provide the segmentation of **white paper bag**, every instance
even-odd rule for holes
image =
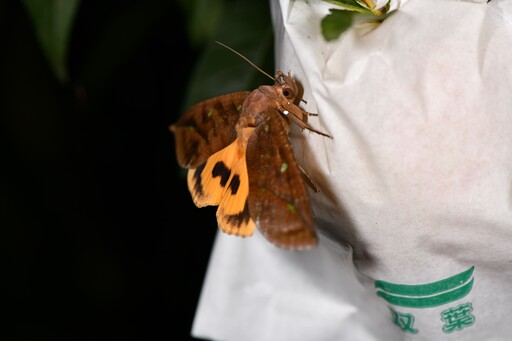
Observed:
[[[218,234],[193,327],[193,335],[216,340],[508,340],[512,334],[512,323],[508,322],[512,305],[512,1],[411,0],[393,4],[398,10],[379,25],[353,26],[336,40],[328,42],[321,35],[320,22],[335,5],[318,0],[300,1],[271,1],[275,32],[278,68],[293,75],[304,86],[305,110],[319,113],[319,117],[309,119],[311,125],[334,136],[333,141],[314,133],[294,131],[292,138],[297,159],[320,189],[320,193],[310,193],[318,227],[321,232],[320,246],[304,253],[277,249],[259,235],[244,239]]]

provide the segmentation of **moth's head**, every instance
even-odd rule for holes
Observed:
[[[285,98],[290,102],[294,102],[299,94],[299,89],[297,84],[292,77],[290,73],[287,75],[280,71],[277,71],[275,77],[276,85],[279,85],[275,88],[281,96]]]

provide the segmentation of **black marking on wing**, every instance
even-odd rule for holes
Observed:
[[[225,187],[228,181],[231,174],[231,170],[226,166],[224,162],[220,161],[215,164],[215,165],[212,170],[212,176],[213,178],[217,177],[221,177],[220,183],[222,187]]]
[[[202,177],[201,175],[203,170],[204,170],[206,163],[206,162],[198,166],[194,171],[193,178],[195,182],[194,183],[194,189],[196,192],[197,193],[202,196],[204,194],[203,190],[202,181]]]
[[[229,187],[231,190],[231,194],[234,195],[237,193],[240,186],[240,178],[238,174],[235,174],[232,179],[229,185]]]
[[[237,226],[239,229],[242,224],[247,224],[251,218],[249,210],[249,205],[247,200],[246,200],[243,211],[240,212],[236,214],[226,216],[226,221],[231,225]]]

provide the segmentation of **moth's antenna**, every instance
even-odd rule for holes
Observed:
[[[274,81],[276,81],[274,77],[271,76],[260,68],[246,57],[242,55],[242,54],[230,47],[218,41],[214,41],[218,44],[226,48],[236,54],[247,62],[256,69]]]

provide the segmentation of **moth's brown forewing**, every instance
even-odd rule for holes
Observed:
[[[306,187],[302,177],[303,176],[294,156],[288,137],[289,129],[289,124],[283,116],[274,108],[265,113],[265,120],[256,129],[250,138],[247,146],[246,155],[249,183],[249,210],[253,218],[257,223],[263,235],[271,242],[281,247],[297,249],[310,247],[316,244],[316,237],[313,218]]]
[[[211,155],[227,146],[236,139],[236,132],[235,128],[243,104],[250,91],[233,93],[216,97],[200,102],[193,106],[174,124],[169,127],[174,134],[176,145],[176,152],[178,163],[185,168],[194,168],[205,162]]]

